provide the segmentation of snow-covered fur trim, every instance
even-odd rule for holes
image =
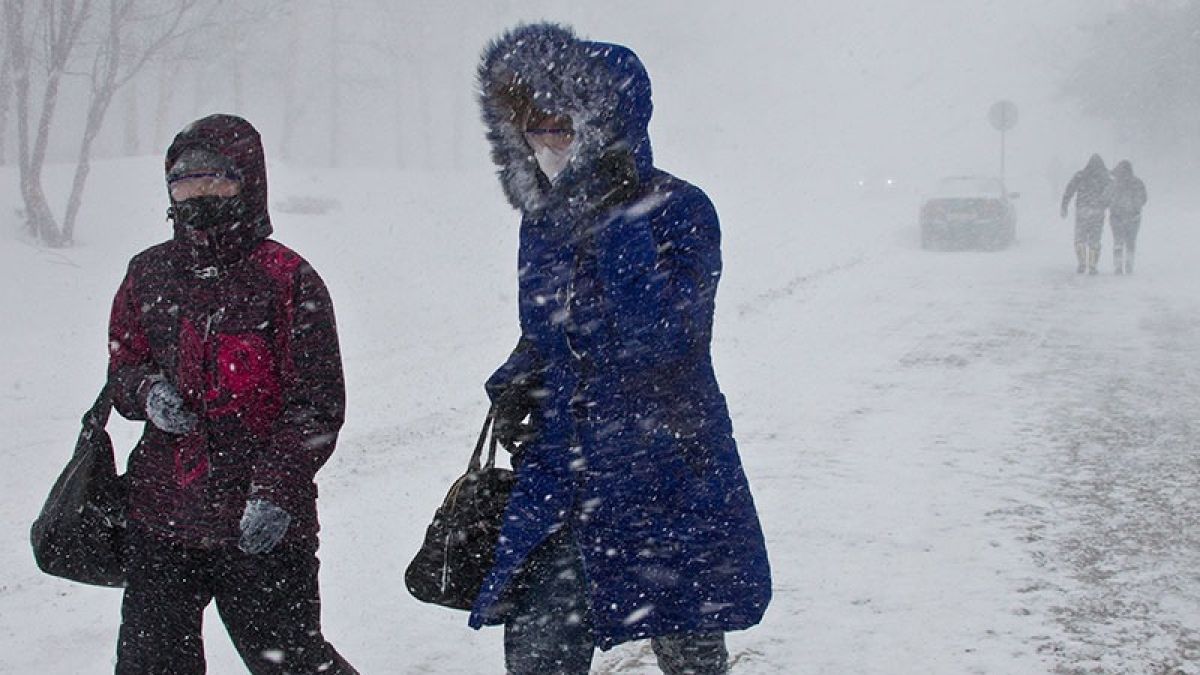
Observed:
[[[649,118],[649,80],[636,56],[623,47],[580,40],[570,27],[551,23],[520,25],[494,40],[484,49],[478,71],[479,102],[501,184],[511,205],[529,214],[541,211],[559,200],[571,200],[581,182],[586,181],[602,152],[623,142],[632,148],[643,144],[648,158],[649,142],[643,143]],[[523,136],[523,123],[531,106],[550,113],[567,115],[572,119],[575,132],[574,154],[566,168],[552,186],[539,169],[534,156]],[[614,54],[623,60],[621,69],[612,67]],[[631,91],[631,81],[638,80],[638,92]],[[630,96],[644,97],[632,106]],[[632,114],[631,107],[640,109]]]

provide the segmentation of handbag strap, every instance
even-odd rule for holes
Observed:
[[[489,440],[489,432],[493,425],[495,414],[494,406],[489,409],[468,466],[468,472],[478,471],[482,468],[490,469],[494,468],[497,448],[497,440],[492,433],[488,445],[488,452],[486,463],[481,466],[481,460],[484,443]]]
[[[93,405],[85,414],[82,420],[83,425],[90,434],[98,430],[102,430],[106,427],[112,407],[112,402],[110,392],[110,385],[106,381]]]

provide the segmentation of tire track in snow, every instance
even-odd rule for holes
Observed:
[[[844,271],[849,270],[863,263],[866,259],[866,255],[860,254],[844,262],[801,274],[794,277],[785,284],[767,290],[759,294],[750,300],[738,305],[737,312],[739,317],[745,317],[768,309],[777,302],[792,297],[801,289],[806,287],[815,282]]]

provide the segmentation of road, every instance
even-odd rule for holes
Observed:
[[[1075,275],[1068,224],[1027,222],[1018,247],[999,253],[930,253],[917,249],[909,227],[884,227],[872,241],[834,259],[808,265],[769,289],[735,298],[718,335],[717,358],[772,548],[777,598],[762,627],[729,639],[740,672],[995,673],[1200,673],[1200,404],[1200,303],[1192,290],[1200,286],[1186,256],[1187,224],[1183,218],[1144,237],[1139,272],[1132,277]],[[643,648],[640,661],[609,659],[613,673],[650,660]]]

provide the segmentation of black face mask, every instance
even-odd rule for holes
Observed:
[[[208,230],[220,225],[244,220],[247,212],[245,204],[240,196],[228,197],[202,196],[175,203],[168,211],[168,217],[180,225],[196,230]]]

